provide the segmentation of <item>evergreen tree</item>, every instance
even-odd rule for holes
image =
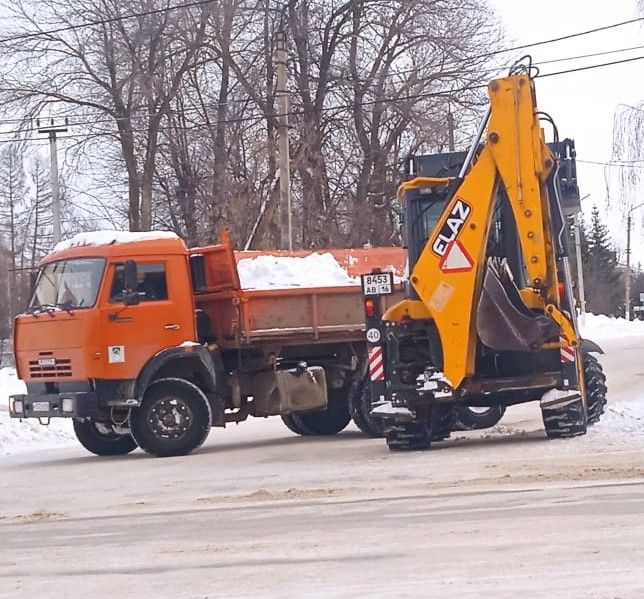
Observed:
[[[587,248],[582,245],[587,311],[611,315],[623,315],[624,309],[624,279],[623,274],[618,264],[617,254],[612,245],[608,229],[603,221],[598,208],[594,206],[591,215],[591,223],[586,235]]]

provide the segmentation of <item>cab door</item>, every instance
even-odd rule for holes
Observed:
[[[109,264],[106,280],[102,294],[101,323],[103,346],[100,353],[107,379],[135,379],[148,360],[161,350],[195,340],[194,307],[187,260],[181,256],[160,259],[155,257],[136,258],[138,278],[139,305],[125,305],[124,300],[124,262],[114,261]]]

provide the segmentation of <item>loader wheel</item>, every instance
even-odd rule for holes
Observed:
[[[458,416],[458,407],[451,405],[436,405],[432,407],[431,416],[432,421],[431,430],[431,442],[441,441],[449,438],[456,425]]]
[[[595,356],[588,354],[584,354],[584,371],[586,387],[586,393],[587,415],[588,425],[592,425],[598,422],[605,410],[607,402],[606,393],[607,393],[606,378],[601,365]]]
[[[367,437],[374,438],[380,438],[384,437],[383,423],[382,419],[373,418],[370,414],[372,399],[370,385],[368,377],[354,382],[349,398],[349,410],[354,423]]]
[[[92,421],[80,420],[73,420],[73,428],[77,438],[84,448],[98,456],[111,456],[128,454],[137,448],[137,443],[130,434],[117,434],[110,425],[106,425]]]
[[[430,424],[412,421],[410,422],[397,422],[386,420],[384,422],[384,432],[387,445],[390,451],[401,451],[422,450],[430,448],[432,439],[431,438]]]
[[[306,436],[313,435],[313,433],[309,430],[304,427],[302,422],[292,413],[291,413],[281,415],[282,420],[289,430],[299,435]]]
[[[493,427],[500,421],[504,414],[505,410],[505,406],[494,406],[487,408],[483,408],[466,406],[458,407],[457,420],[455,424],[454,430],[464,431],[467,430],[476,430]]]
[[[290,419],[297,429],[298,434],[307,435],[311,435],[328,436],[336,434],[343,430],[349,423],[351,419],[348,407],[345,403],[340,405],[334,405],[326,410],[322,411],[300,412],[295,412],[290,414]]]
[[[542,405],[542,414],[545,430],[548,437],[553,438],[563,438],[572,437],[585,434],[587,429],[587,412],[581,398],[559,408],[544,408]]]
[[[183,379],[173,378],[165,378],[153,382],[146,391],[141,406],[132,410],[130,417],[130,427],[132,435],[140,447],[148,453],[158,457],[178,456],[188,454],[201,446],[207,438],[211,425],[211,409],[207,398],[197,386]]]

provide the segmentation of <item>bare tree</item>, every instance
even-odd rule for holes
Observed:
[[[28,111],[35,113],[51,103],[72,106],[84,116],[86,130],[106,132],[115,130],[127,174],[130,229],[149,229],[152,221],[153,180],[160,128],[184,77],[200,60],[212,4],[206,3],[197,8],[170,10],[168,0],[135,0],[124,5],[120,0],[82,0],[71,3],[64,0],[9,0],[8,7],[15,21],[21,23],[25,31],[39,31],[40,35],[3,43],[4,50],[13,54],[12,68],[4,74],[4,102],[21,102]],[[57,26],[53,33],[40,25],[44,18]],[[124,19],[130,13],[138,16]]]

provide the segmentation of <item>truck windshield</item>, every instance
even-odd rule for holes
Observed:
[[[92,307],[95,302],[105,266],[105,258],[77,258],[76,259],[62,260],[47,264],[40,270],[34,294],[30,304],[30,309],[59,307],[64,309]]]

